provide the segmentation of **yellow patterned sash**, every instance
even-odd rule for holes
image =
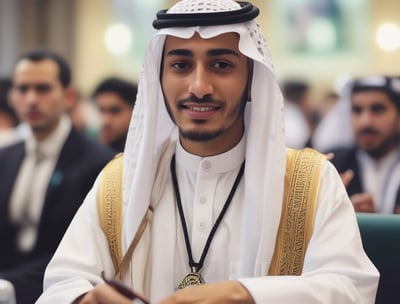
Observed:
[[[268,275],[301,275],[305,253],[313,230],[320,176],[320,173],[325,156],[311,149],[297,150],[288,149],[285,180],[285,187],[281,219],[276,241],[274,253]],[[122,225],[122,172],[123,158],[121,153],[110,162],[106,165],[101,174],[100,189],[98,203],[99,214],[101,226],[107,238],[111,255],[116,272],[122,276],[125,268],[123,264],[129,263],[134,249],[152,214],[146,214],[140,226],[139,232],[123,258],[122,253],[121,233]]]
[[[122,181],[123,161],[122,152],[113,158],[103,169],[101,173],[101,179],[99,191],[98,208],[99,216],[101,227],[107,238],[110,252],[115,269],[117,269],[122,259],[122,244],[121,239],[122,235],[121,231],[122,227]]]
[[[319,187],[320,175],[325,156],[312,149],[307,148],[302,150],[295,150],[289,149],[287,155],[287,163],[285,179],[285,186],[281,218],[275,245],[274,253],[268,273],[268,275],[300,275],[302,272],[305,253],[313,231],[315,215],[317,206],[317,199]]]

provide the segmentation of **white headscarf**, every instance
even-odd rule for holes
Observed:
[[[190,39],[196,32],[205,39],[229,32],[235,32],[240,35],[239,48],[242,53],[254,61],[254,70],[251,89],[251,102],[247,103],[245,116],[246,148],[246,166],[244,176],[245,195],[240,262],[242,276],[251,276],[265,274],[267,266],[264,261],[269,261],[272,257],[278,225],[280,218],[286,155],[284,144],[283,109],[283,100],[273,71],[273,67],[268,47],[260,27],[256,21],[228,25],[173,28],[162,29],[156,33],[149,43],[145,56],[135,108],[131,122],[124,154],[123,204],[124,212],[124,244],[125,250],[134,236],[149,204],[152,189],[161,155],[170,144],[178,139],[178,128],[171,120],[166,110],[159,79],[162,52],[166,35]],[[171,8],[167,13],[188,13],[187,8],[190,7],[193,13],[209,12],[203,9],[208,6],[218,11],[236,10],[240,8],[239,4],[230,0],[183,0]]]
[[[330,150],[340,147],[351,147],[355,144],[355,140],[351,122],[351,91],[354,80],[350,80],[344,85],[339,99],[333,107],[325,116],[318,125],[312,137],[312,144],[315,149],[324,153],[332,152]]]

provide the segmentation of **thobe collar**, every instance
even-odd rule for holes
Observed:
[[[242,137],[239,143],[231,149],[223,153],[216,155],[207,157],[203,157],[192,154],[186,151],[182,146],[178,139],[176,150],[176,160],[177,164],[188,171],[197,172],[199,171],[199,169],[205,170],[211,173],[219,174],[228,172],[241,166],[242,162],[244,161],[245,155],[245,136]]]

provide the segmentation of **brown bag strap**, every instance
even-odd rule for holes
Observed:
[[[321,170],[326,157],[322,154],[312,149],[307,148],[302,150],[295,150],[289,149],[287,155],[287,159],[283,203],[281,217],[273,256],[269,270],[267,275],[301,275],[303,267],[305,253],[310,239],[313,232]]]
[[[150,206],[139,226],[138,230],[127,251],[123,257],[122,252],[122,187],[123,165],[123,154],[121,153],[114,157],[114,159],[109,162],[101,172],[101,177],[98,201],[98,208],[101,227],[107,238],[109,249],[115,270],[115,274],[114,277],[122,278],[128,269],[133,252],[152,217],[153,212]]]
[[[117,278],[122,279],[128,271],[129,267],[133,254],[133,253],[139,242],[149,222],[151,221],[153,213],[153,212],[150,206],[140,224],[137,232],[135,236],[131,242],[127,251],[116,268],[115,274],[114,277]]]

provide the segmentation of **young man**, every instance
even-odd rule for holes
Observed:
[[[42,291],[42,284],[45,267],[53,254],[73,216],[95,180],[96,176],[108,161],[113,157],[114,153],[102,146],[89,140],[71,127],[71,122],[64,113],[69,101],[70,70],[64,59],[58,55],[44,50],[34,50],[23,55],[16,64],[13,76],[12,101],[20,119],[29,125],[30,135],[26,140],[0,150],[0,266],[0,278],[9,280],[15,287],[17,303],[34,303]]]
[[[99,139],[101,143],[109,146],[118,151],[123,152],[129,127],[129,125],[137,93],[137,87],[135,84],[119,78],[113,77],[105,79],[97,86],[92,95],[99,110],[101,119]]]
[[[333,149],[334,158],[332,162],[337,168],[339,172],[352,171],[353,177],[347,187],[347,191],[357,212],[400,213],[400,148],[399,144],[400,128],[400,78],[392,77],[377,76],[361,78],[354,81],[351,90],[351,122],[356,143],[355,147]]]
[[[239,3],[229,0],[183,0],[169,10],[160,12],[153,25],[160,30],[151,41],[145,57],[144,70],[139,83],[139,92],[124,155],[122,232],[115,237],[122,237],[124,254],[132,243],[137,245],[133,252],[127,255],[129,264],[121,277],[124,283],[154,303],[347,303],[373,303],[379,275],[363,251],[354,211],[337,172],[330,163],[324,160],[314,228],[300,276],[268,276],[281,216],[286,158],[282,113],[283,102],[274,74],[266,43],[255,19],[259,10],[249,3]],[[133,302],[104,282],[100,275],[103,270],[109,278],[115,271],[107,240],[100,226],[97,197],[101,181],[100,177],[77,214],[48,268],[44,282],[45,290],[38,303],[70,302],[81,303],[129,303]],[[201,285],[175,291],[193,283]],[[303,217],[292,220],[302,221]]]

